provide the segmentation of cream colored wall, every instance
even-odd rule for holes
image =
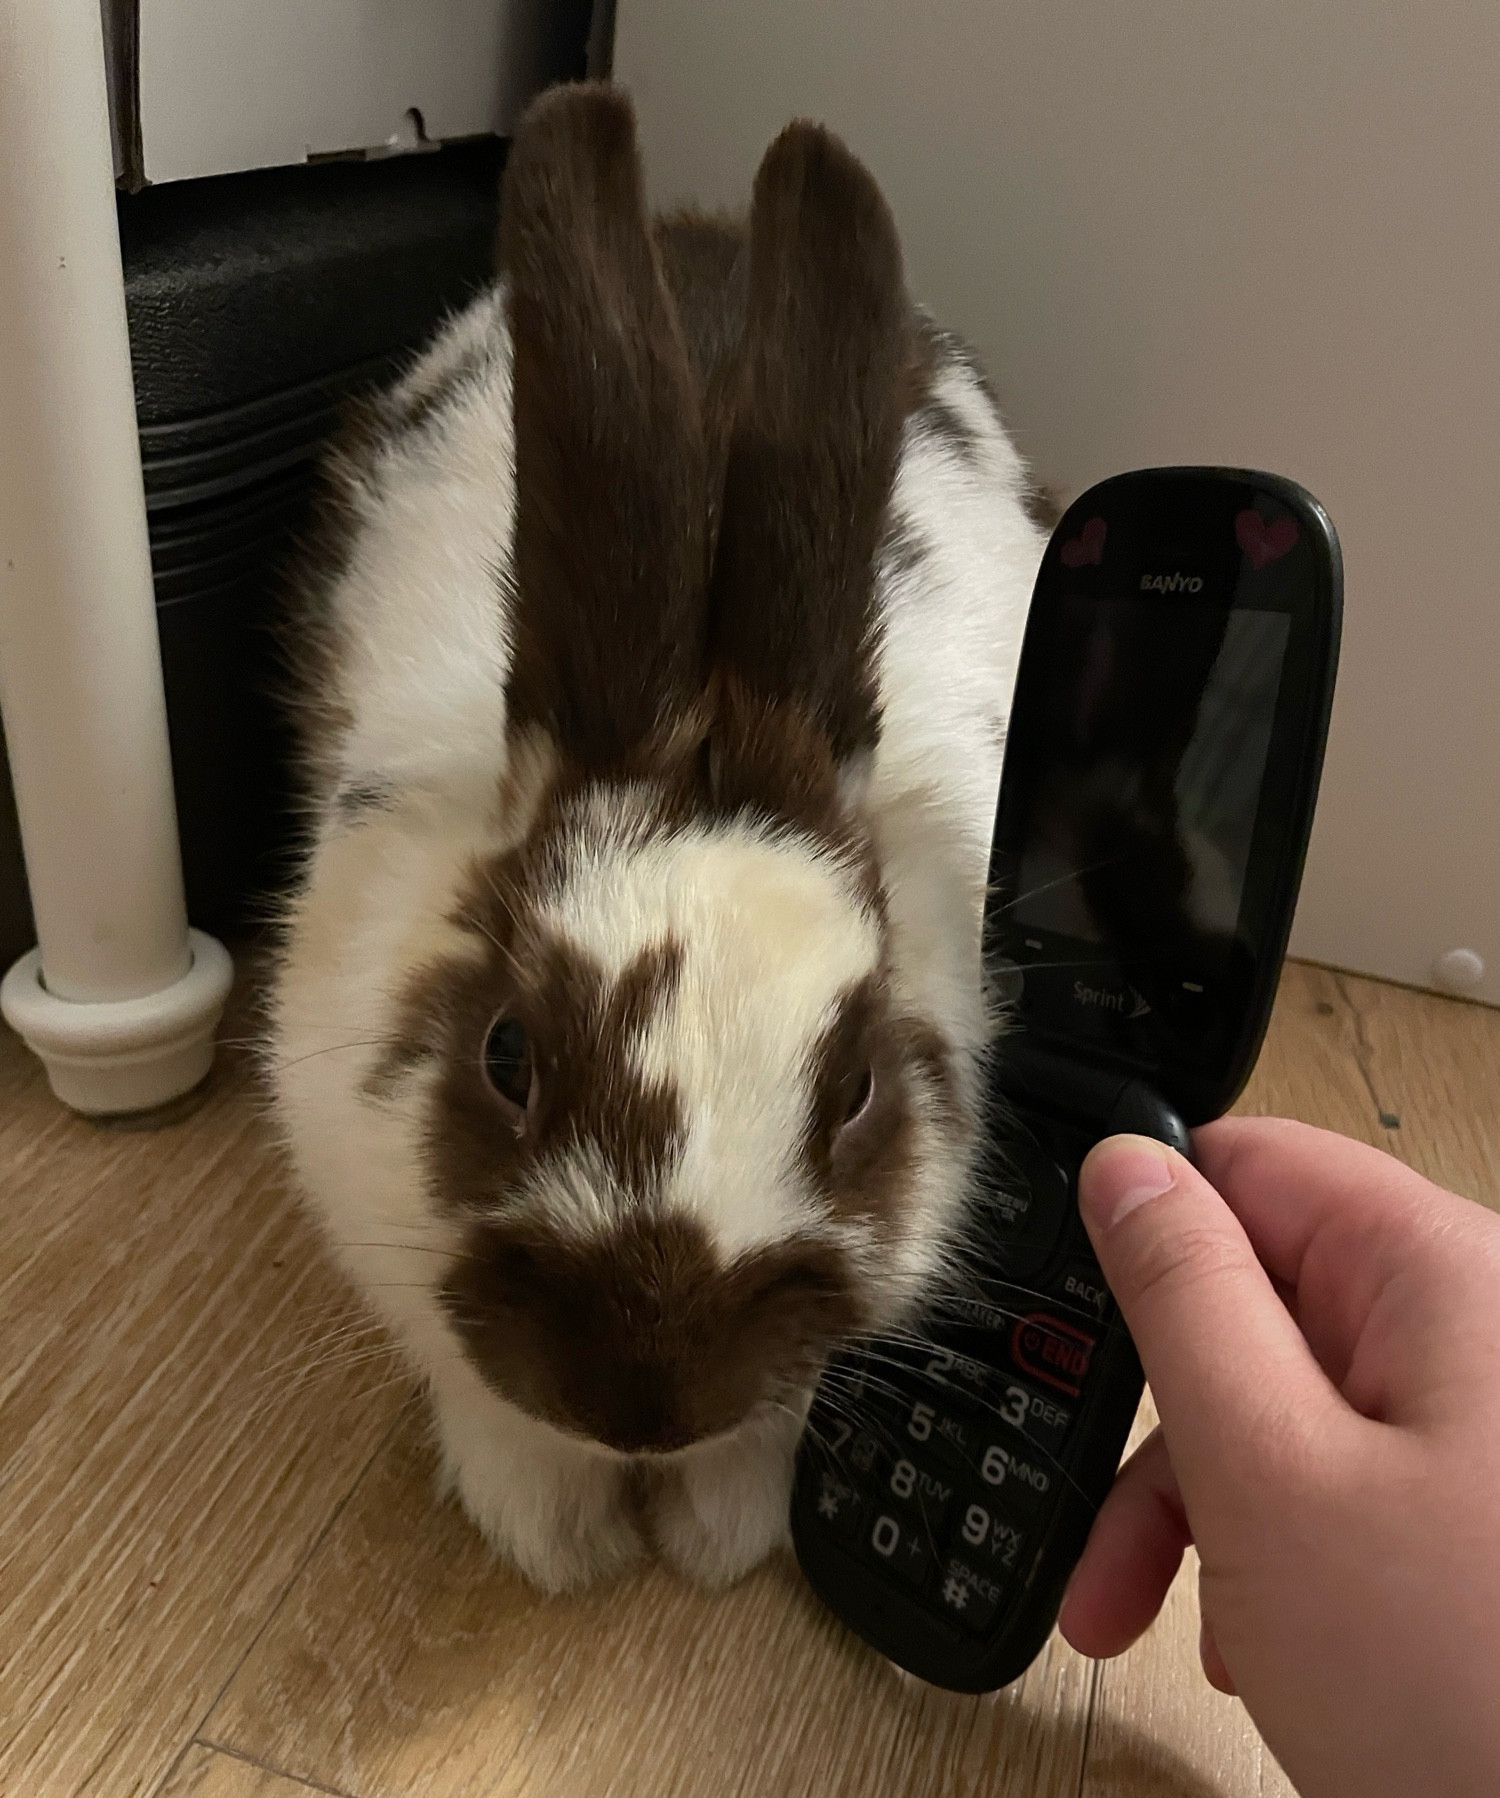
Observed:
[[[1344,657],[1322,802],[1293,945],[1300,954],[1425,985],[1442,950],[1471,945],[1489,966],[1480,996],[1500,1004],[1500,114],[1500,9],[1490,0],[1371,5],[1365,0],[642,0],[619,0],[616,74],[636,92],[656,196],[742,203],[761,147],[791,114],[817,115],[841,131],[881,177],[902,225],[914,289],[984,349],[1021,440],[1044,476],[1069,492],[1122,467],[1169,460],[1258,464],[1296,475],[1326,502],[1342,533],[1348,565]]]

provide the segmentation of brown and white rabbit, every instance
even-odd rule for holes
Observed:
[[[305,719],[315,827],[280,959],[268,1052],[278,1114],[299,1178],[341,1261],[427,1381],[448,1477],[489,1540],[543,1587],[579,1583],[653,1548],[687,1575],[722,1582],[754,1566],[784,1534],[792,1454],[818,1368],[841,1338],[899,1322],[943,1266],[972,1175],[977,1062],[987,1035],[978,932],[1008,701],[1041,541],[1025,472],[972,358],[907,301],[893,219],[869,173],[825,130],[795,123],[770,146],[757,176],[748,228],[695,216],[648,218],[630,105],[616,90],[583,84],[544,95],[518,127],[503,183],[497,285],[456,318],[333,461],[333,549],[315,583],[301,653],[317,653]]]

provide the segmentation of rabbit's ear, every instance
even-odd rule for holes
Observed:
[[[709,656],[722,687],[753,712],[790,706],[826,745],[838,767],[874,748],[880,733],[875,674],[875,564],[914,378],[913,334],[894,220],[873,178],[838,140],[820,127],[799,121],[769,147],[756,177],[751,221],[747,314],[709,606]]]
[[[579,765],[594,770],[644,765],[681,734],[701,695],[709,503],[701,413],[678,318],[663,278],[648,223],[633,112],[624,94],[600,84],[578,84],[553,90],[532,106],[516,130],[503,181],[499,257],[513,339],[517,490],[513,657],[508,693],[510,727],[541,726]]]

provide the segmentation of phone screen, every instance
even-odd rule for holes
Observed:
[[[989,980],[1031,1043],[1144,1075],[1186,1117],[1216,1115],[1239,1089],[1270,1010],[1310,826],[1337,651],[1340,575],[1332,529],[1304,493],[1272,478],[1206,470],[1153,470],[1115,477],[1079,497],[1055,530],[1039,572],[1016,682],[990,862],[984,941]]]
[[[1014,906],[1014,922],[1139,955],[1152,945],[1165,954],[1196,947],[1192,960],[1219,960],[1237,931],[1289,635],[1288,614],[1171,599],[1064,597],[1052,609],[1051,686],[1033,742]]]

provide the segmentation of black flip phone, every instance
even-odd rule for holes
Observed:
[[[1322,507],[1295,483],[1269,474],[1207,467],[1134,471],[1096,485],[1070,507],[1049,541],[1033,595],[1014,696],[993,844],[984,932],[987,973],[1010,1011],[987,1074],[986,1135],[967,1266],[912,1330],[852,1344],[818,1390],[800,1450],[792,1507],[793,1542],[804,1573],[824,1603],[887,1657],[930,1683],[964,1692],[990,1691],[1019,1676],[1043,1646],[1098,1507],[1112,1482],[1142,1392],[1141,1368],[1077,1217],[1076,1172],[1094,1141],[1126,1129],[1190,1150],[1188,1128],[1224,1113],[1249,1077],[1268,1020],[1297,895],[1320,774],[1338,656],[1342,579],[1338,540]]]

